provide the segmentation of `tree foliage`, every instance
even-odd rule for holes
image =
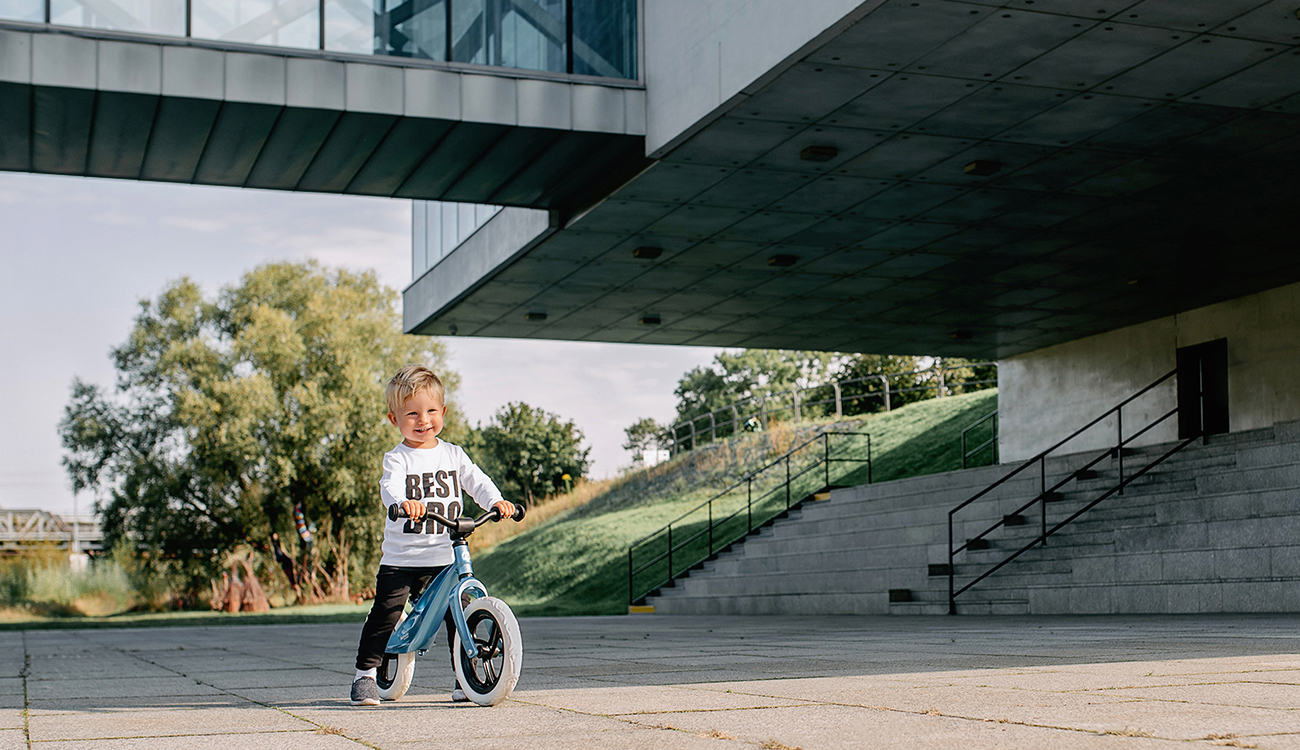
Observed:
[[[631,452],[639,459],[644,451],[660,444],[664,432],[666,428],[656,422],[651,418],[646,417],[639,420],[624,430],[627,440],[622,447]]]
[[[298,505],[314,530],[314,546],[295,544],[312,597],[348,597],[350,580],[363,580],[376,563],[382,526],[376,494],[382,455],[396,440],[385,419],[384,384],[395,370],[416,360],[443,372],[441,346],[433,339],[402,335],[395,292],[379,284],[374,274],[326,271],[314,263],[260,266],[210,300],[187,278],[169,284],[155,300],[143,300],[129,339],[112,352],[118,379],[114,393],[77,380],[60,429],[67,454],[64,460],[75,490],[95,490],[108,545],[124,542],[137,547],[153,567],[169,567],[182,574],[190,591],[205,588],[229,551],[243,542],[267,551],[271,533],[300,543],[291,514]],[[464,434],[463,424],[451,422],[447,434]]]
[[[565,486],[565,474],[572,481],[585,475],[589,467],[588,450],[581,447],[583,433],[570,421],[562,421],[559,416],[521,402],[512,402],[499,409],[489,424],[476,430],[471,449],[475,459],[509,499],[522,498],[529,504],[536,498],[548,496]]]

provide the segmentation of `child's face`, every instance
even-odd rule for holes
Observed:
[[[437,445],[437,435],[443,430],[446,408],[435,396],[426,391],[419,391],[406,400],[400,414],[388,413],[388,420],[397,427],[403,436],[405,445],[414,448],[430,448]]]

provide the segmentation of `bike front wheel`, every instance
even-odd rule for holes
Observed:
[[[463,612],[479,656],[471,657],[465,653],[459,631],[455,638],[455,671],[459,684],[469,699],[479,705],[490,706],[499,704],[509,696],[518,681],[522,664],[522,640],[516,618],[504,601],[491,597],[474,600]]]
[[[385,652],[380,666],[377,671],[376,680],[379,696],[383,700],[397,700],[405,694],[412,682],[415,665],[415,653],[394,654]],[[399,626],[406,620],[407,616],[404,612],[398,621]]]

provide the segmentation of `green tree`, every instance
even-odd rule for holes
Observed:
[[[643,451],[659,445],[666,429],[651,418],[646,417],[639,420],[624,430],[627,440],[622,447],[631,452],[638,460],[641,456]]]
[[[678,398],[677,422],[681,423],[716,410],[754,398],[759,398],[794,388],[804,388],[829,381],[842,366],[846,356],[838,353],[797,350],[745,349],[738,352],[723,352],[717,355],[710,367],[697,367],[685,374],[679,382],[675,394]]]
[[[471,449],[479,463],[494,480],[508,499],[523,498],[529,505],[537,498],[548,496],[565,485],[565,474],[570,482],[585,475],[589,466],[589,449],[581,448],[583,433],[570,421],[564,421],[558,416],[520,402],[512,402],[501,408],[486,427],[479,428]]]
[[[112,351],[118,378],[114,394],[77,380],[60,427],[74,490],[95,490],[109,546],[124,541],[138,548],[150,565],[179,572],[191,593],[204,588],[230,549],[243,542],[265,551],[272,531],[297,546],[309,597],[349,597],[351,580],[365,580],[378,558],[382,525],[377,493],[381,456],[398,439],[385,419],[384,385],[393,372],[409,362],[425,362],[444,374],[442,345],[432,339],[401,334],[396,292],[380,285],[373,273],[328,272],[314,263],[259,266],[209,301],[188,278],[169,284],[155,301],[144,300],[127,342]],[[310,552],[296,541],[293,508],[301,506],[314,531]],[[453,410],[446,434],[454,438],[466,432]],[[456,378],[443,375],[450,389]]]

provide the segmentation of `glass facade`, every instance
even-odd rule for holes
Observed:
[[[413,201],[412,232],[412,278],[417,279],[468,238],[501,210],[500,206],[424,201]]]
[[[126,31],[273,46],[404,57],[613,78],[637,79],[637,0],[0,0],[0,18],[65,26]]]
[[[50,23],[59,25],[180,36],[185,34],[186,0],[49,0]]]
[[[188,0],[191,4],[191,36],[195,38],[308,49],[318,48],[320,41],[320,13],[318,0]]]

